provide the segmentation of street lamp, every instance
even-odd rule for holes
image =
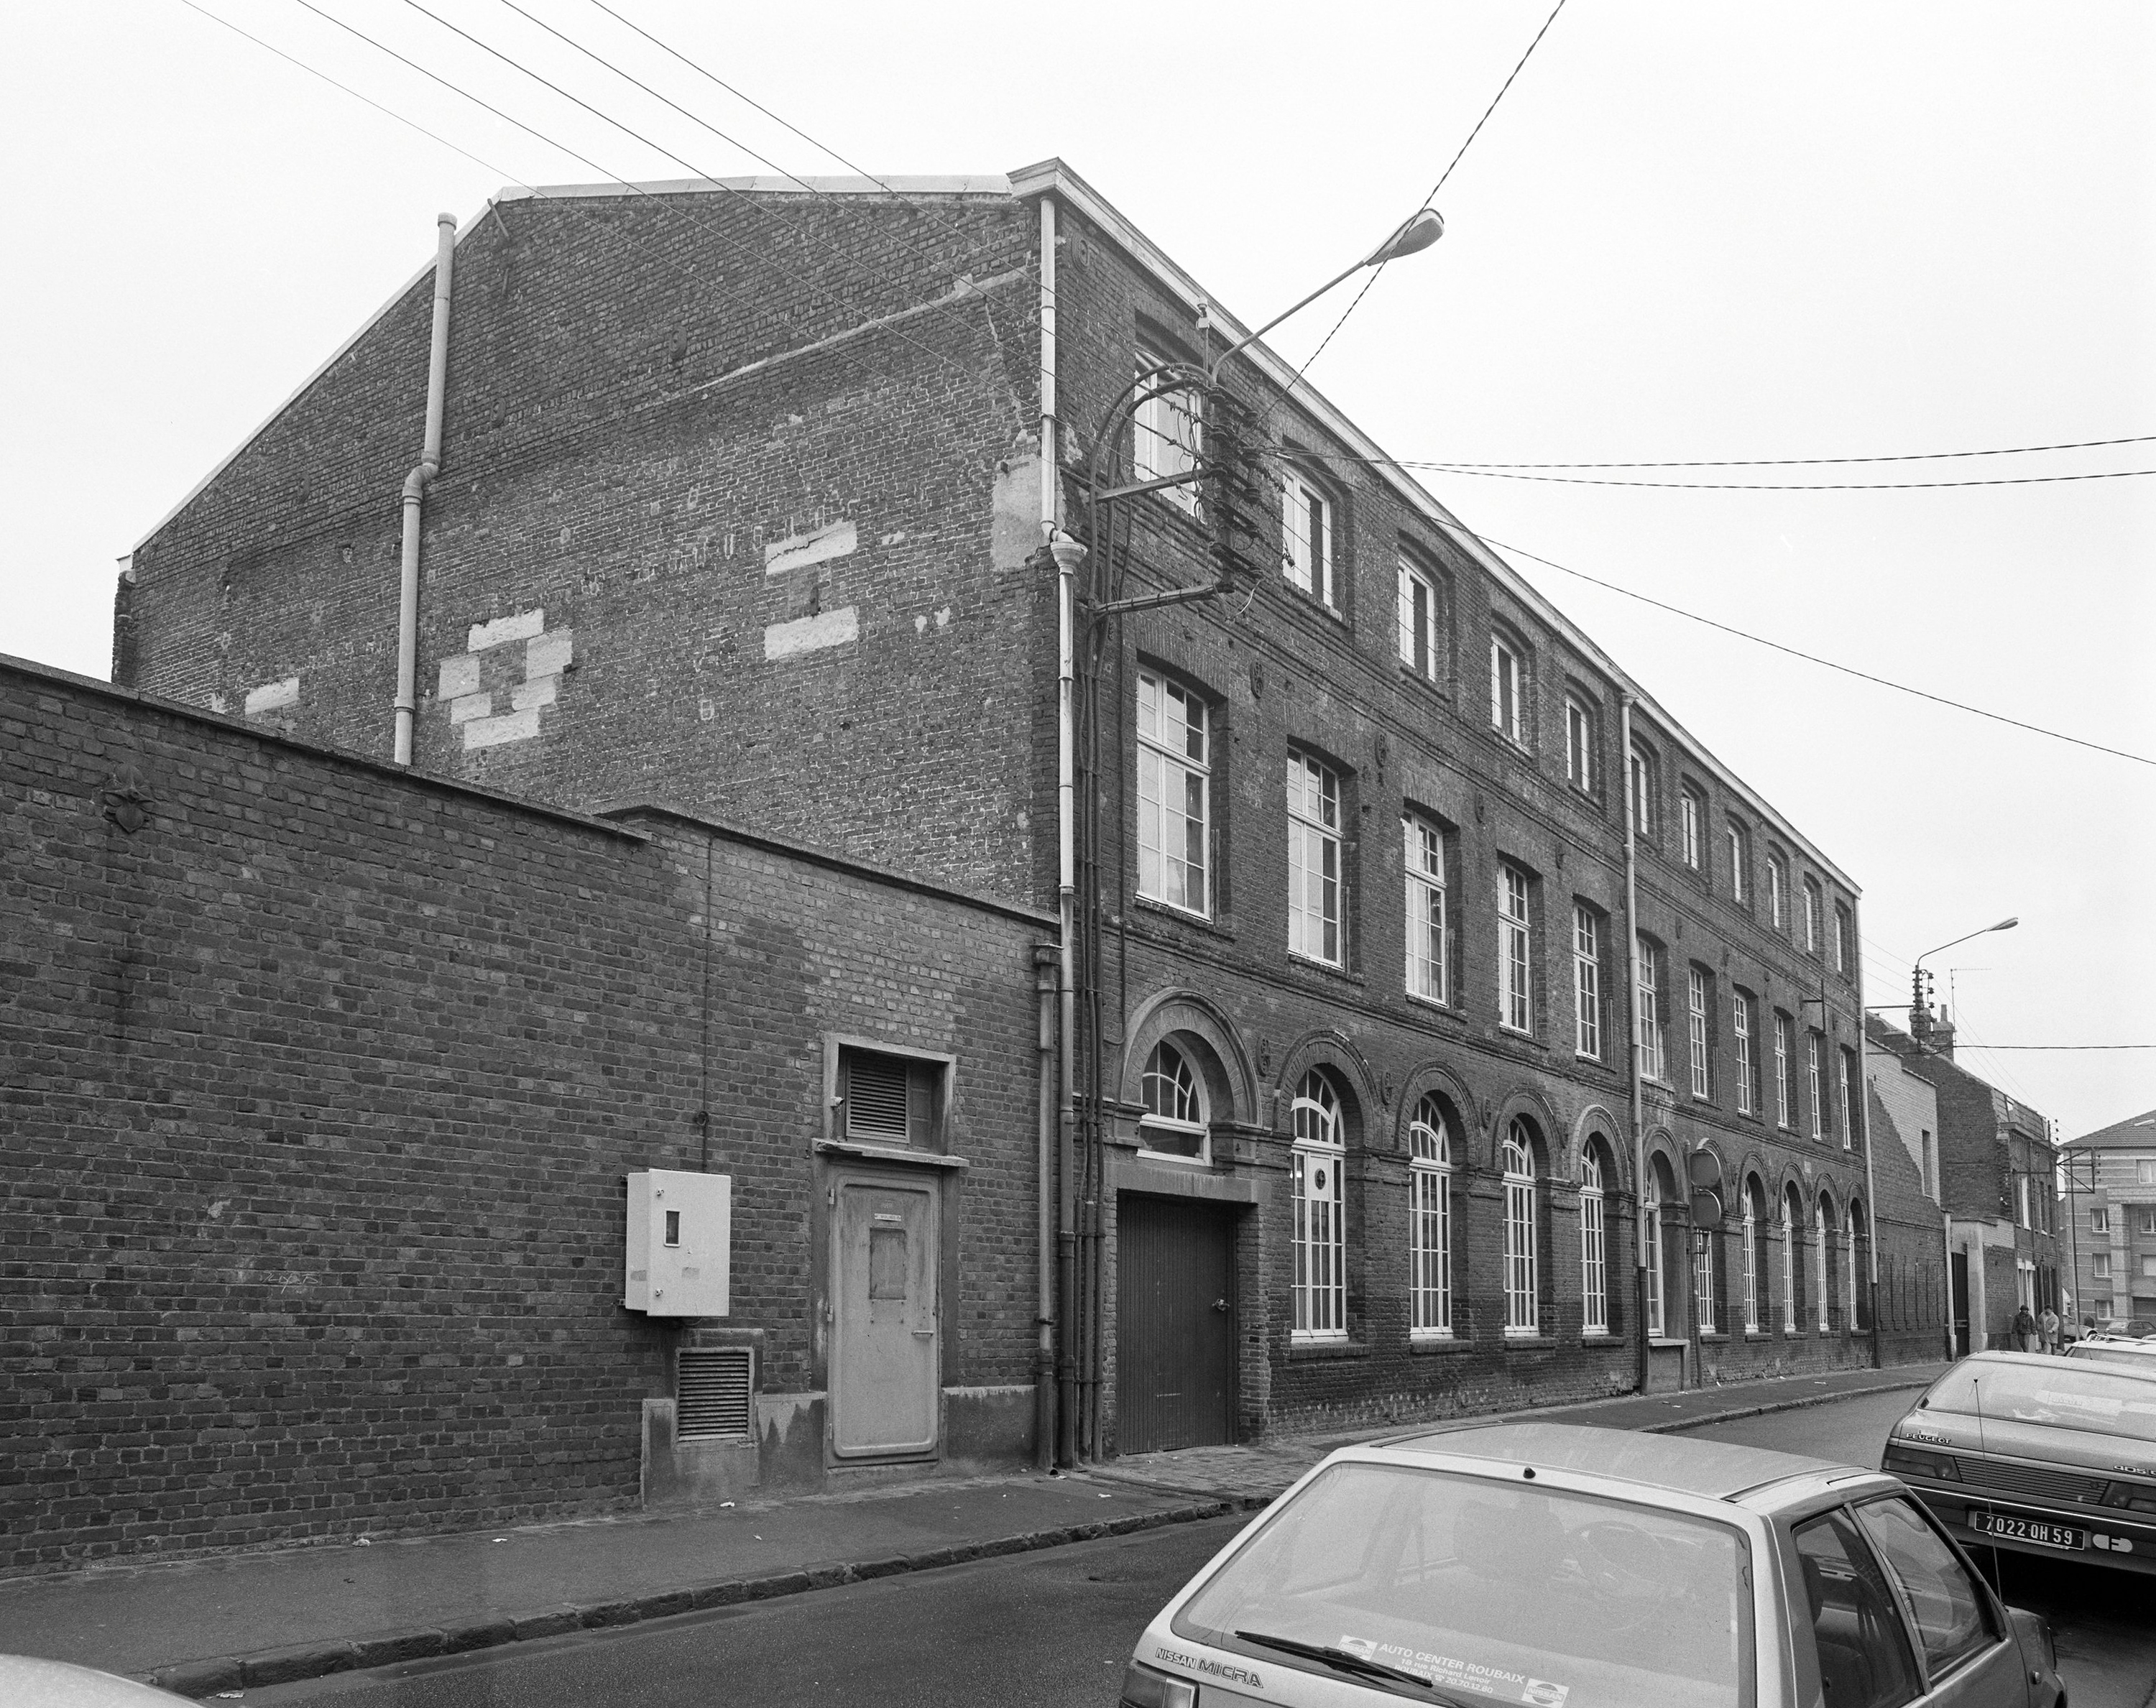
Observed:
[[[2018,916],[2010,917],[1925,951],[1917,958],[1912,967],[1912,1021],[1916,1010],[1929,1010],[1923,994],[1922,962],[1930,956],[1981,935],[2012,929],[2019,926]]]
[[[1226,360],[1357,272],[1367,268],[1381,265],[1431,247],[1444,233],[1443,218],[1434,209],[1424,206],[1405,221],[1374,249],[1274,318],[1229,346],[1209,365],[1209,378],[1216,382]]]

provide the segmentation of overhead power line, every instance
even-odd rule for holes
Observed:
[[[1874,491],[2013,485],[2137,477],[2156,474],[2156,469],[1979,478],[1901,481],[1795,483],[1783,482],[1682,481],[1551,474],[1424,461],[1402,462],[1401,466],[1462,475],[1548,483],[1670,490],[1781,491]]]
[[[1673,460],[1635,459],[1591,462],[1511,462],[1475,459],[1453,459],[1422,465],[1461,470],[1595,469],[1609,469],[1811,466],[1964,459],[2030,454],[2156,442],[2156,435],[2133,436],[2031,445],[1938,452],[1786,458],[1712,458]]]
[[[2109,746],[1958,701],[1890,679],[1879,676],[1751,633],[1559,563],[1524,548],[1510,546],[1458,524],[1440,522],[1436,526],[1488,549],[1509,552],[1587,582],[1745,640],[1855,678],[2032,733],[2142,764],[2156,767],[2156,759]]]

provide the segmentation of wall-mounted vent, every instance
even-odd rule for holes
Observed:
[[[847,1053],[846,1122],[848,1136],[857,1138],[886,1139],[905,1144],[909,1136],[909,1064],[903,1059],[862,1051]]]
[[[752,1352],[747,1347],[681,1351],[678,1353],[676,1439],[749,1439],[752,1432]]]

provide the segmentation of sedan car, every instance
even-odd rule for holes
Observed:
[[[2102,1321],[2097,1326],[2097,1332],[2133,1338],[2143,1338],[2156,1334],[2156,1320],[2140,1318],[2109,1318]]]
[[[2095,1564],[2156,1573],[2156,1384],[2140,1369],[2079,1355],[2066,1359],[2024,1353],[1984,1352],[1963,1359],[1940,1377],[1891,1431],[1881,1467],[1907,1481],[1932,1512],[1962,1541],[2042,1556],[2071,1555]]]
[[[2115,1336],[2099,1332],[2068,1344],[2065,1350],[2066,1357],[2084,1360],[2092,1360],[2140,1370],[2156,1377],[2156,1340]]]
[[[1334,1708],[1404,1700],[1476,1708],[1492,1702],[1573,1708],[1892,1708],[1918,1701],[1970,1708],[2054,1708],[2064,1700],[2048,1626],[2035,1615],[2007,1608],[1902,1484],[1881,1473],[1741,1446],[1574,1425],[1483,1426],[1342,1449],[1325,1459],[1209,1562],[1152,1620],[1137,1645],[1122,1686],[1124,1708]]]

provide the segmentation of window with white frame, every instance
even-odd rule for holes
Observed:
[[[1140,670],[1137,681],[1138,890],[1141,895],[1202,916],[1209,911],[1209,712],[1202,700],[1175,681],[1148,670]]]
[[[1283,476],[1283,559],[1286,577],[1295,586],[1336,610],[1340,603],[1333,562],[1332,510],[1327,498],[1291,467]]]
[[[2093,1234],[2109,1234],[2110,1224],[2107,1208],[2094,1208],[2089,1211],[2090,1231]]]
[[[1449,1338],[1452,1333],[1450,1278],[1450,1187],[1452,1166],[1449,1129],[1441,1107],[1434,1096],[1421,1098],[1410,1131],[1410,1244],[1411,1336],[1419,1339]]]
[[[1449,1000],[1446,946],[1446,869],[1444,833],[1436,824],[1410,813],[1402,818],[1405,862],[1405,910],[1406,988],[1409,994],[1435,1003]]]
[[[1707,1099],[1712,1096],[1711,992],[1708,973],[1696,965],[1687,969],[1687,1035],[1691,1090],[1695,1098]]]
[[[1822,1332],[1830,1327],[1829,1297],[1830,1258],[1829,1234],[1830,1221],[1823,1197],[1814,1208],[1814,1235],[1816,1247],[1815,1261],[1816,1326]]]
[[[1856,959],[1853,951],[1854,931],[1853,918],[1850,908],[1838,901],[1835,905],[1834,962],[1836,971],[1846,974]]]
[[[1748,833],[1741,824],[1732,820],[1727,824],[1727,838],[1732,899],[1740,905],[1748,900],[1750,885]]]
[[[1705,804],[1697,792],[1687,786],[1680,791],[1680,851],[1684,865],[1693,869],[1701,869],[1703,855],[1702,821]]]
[[[1661,1003],[1661,953],[1658,946],[1642,934],[1637,937],[1638,982],[1635,996],[1635,1011],[1642,1077],[1659,1082],[1666,1079],[1666,1064]]]
[[[1522,869],[1502,862],[1498,869],[1499,982],[1499,1020],[1507,1029],[1525,1033],[1532,1030],[1530,879]]]
[[[1308,1341],[1346,1339],[1344,1269],[1344,1136],[1338,1097],[1324,1073],[1313,1069],[1303,1077],[1292,1105],[1291,1186],[1294,1261],[1292,1339]]]
[[[1505,1201],[1504,1245],[1506,1295],[1505,1334],[1510,1336],[1532,1336],[1538,1332],[1538,1287],[1534,1167],[1532,1142],[1520,1118],[1515,1117],[1510,1126],[1502,1156]]]
[[[1656,761],[1653,755],[1635,743],[1628,757],[1628,798],[1635,834],[1644,839],[1654,839],[1659,832],[1656,806],[1659,796]]]
[[[1171,1043],[1164,1040],[1156,1044],[1147,1058],[1141,1079],[1141,1100],[1145,1111],[1139,1122],[1140,1144],[1151,1151],[1202,1162],[1206,1160],[1209,1135],[1203,1085],[1188,1058]]]
[[[1864,1095],[1857,1056],[1853,1049],[1843,1046],[1840,1052],[1841,1064],[1841,1094],[1837,1111],[1839,1133],[1842,1149],[1853,1150],[1859,1100]]]
[[[1755,1034],[1757,998],[1740,988],[1733,990],[1732,1015],[1737,1059],[1737,1105],[1739,1114],[1751,1115],[1758,1112],[1760,1103],[1759,1062]]]
[[[1817,1029],[1808,1029],[1806,1036],[1807,1084],[1810,1099],[1810,1135],[1815,1141],[1825,1137],[1826,1102],[1828,1093],[1824,1066],[1824,1037]]]
[[[1566,767],[1568,782],[1583,792],[1591,793],[1594,787],[1596,719],[1587,704],[1577,695],[1568,695],[1565,702]]]
[[[1602,1054],[1600,973],[1601,970],[1602,930],[1600,920],[1594,910],[1582,903],[1573,908],[1573,957],[1575,996],[1575,1052],[1579,1057],[1599,1059]]]
[[[2136,1164],[2137,1174],[2137,1184],[2143,1186],[2156,1185],[2156,1160],[2138,1160]]]
[[[1527,740],[1525,669],[1522,654],[1516,644],[1506,636],[1492,633],[1491,652],[1491,726],[1512,742],[1524,746]]]
[[[1845,1220],[1845,1321],[1847,1327],[1853,1331],[1861,1327],[1864,1313],[1861,1308],[1864,1295],[1860,1292],[1858,1254],[1860,1238],[1859,1212],[1853,1203],[1846,1209]]]
[[[1786,862],[1779,854],[1770,852],[1767,862],[1768,915],[1770,924],[1777,930],[1785,928],[1787,922],[1788,870]]]
[[[1438,587],[1434,578],[1403,557],[1398,563],[1398,644],[1400,660],[1425,680],[1436,681],[1440,675],[1440,606]]]
[[[2017,1173],[2015,1177],[2018,1225],[2024,1228],[2031,1228],[2030,1180],[2026,1174]]]
[[[1608,1275],[1604,1178],[1600,1146],[1590,1143],[1582,1155],[1578,1201],[1582,1263],[1583,1331],[1589,1334],[1605,1334],[1609,1331]]]
[[[1808,877],[1803,884],[1804,946],[1810,951],[1816,952],[1820,949],[1822,895],[1817,882]]]
[[[2141,1275],[2143,1278],[2156,1278],[2156,1256],[2145,1255],[2141,1258],[2140,1264]]]
[[[2108,1280],[2112,1278],[2111,1258],[2108,1253],[2093,1254],[2092,1259],[2093,1278],[2101,1280]]]
[[[1798,1328],[1798,1303],[1796,1295],[1798,1225],[1794,1196],[1785,1193],[1783,1197],[1779,1230],[1782,1240],[1781,1271],[1783,1312],[1782,1323],[1784,1333],[1794,1333]]]
[[[1186,387],[1157,388],[1158,380],[1142,388],[1146,393],[1137,408],[1133,421],[1133,474],[1138,483],[1188,474],[1197,468],[1203,443],[1201,405],[1199,392]],[[1158,495],[1194,516],[1200,507],[1196,481],[1161,489]],[[1137,374],[1141,377],[1164,364],[1163,356],[1141,349],[1137,360]]]
[[[2016,1279],[2017,1299],[2020,1305],[2034,1312],[2036,1308],[2035,1264],[2031,1259],[2022,1259],[2016,1261]],[[2144,1259],[2144,1275],[2156,1275],[2156,1260]]]
[[[1647,1296],[1647,1332],[1650,1339],[1661,1337],[1665,1333],[1662,1203],[1659,1173],[1650,1166],[1645,1190],[1641,1219]]]
[[[1705,1229],[1694,1229],[1690,1235],[1694,1244],[1693,1281],[1694,1320],[1697,1329],[1702,1334],[1716,1331],[1716,1275],[1714,1235]]]
[[[1793,1126],[1796,1100],[1794,1059],[1794,1024],[1789,1015],[1777,1010],[1774,1016],[1774,1047],[1777,1096],[1777,1125],[1784,1129]]]
[[[1312,757],[1291,754],[1286,768],[1289,852],[1289,949],[1293,954],[1332,966],[1343,965],[1342,842],[1338,781],[1334,772]]]
[[[1758,1223],[1756,1187],[1748,1180],[1743,1189],[1741,1263],[1741,1300],[1744,1331],[1753,1334],[1760,1331],[1758,1242],[1761,1231]]]
[[[2138,1207],[2136,1219],[2136,1232],[2142,1234],[2156,1234],[2156,1207]]]

